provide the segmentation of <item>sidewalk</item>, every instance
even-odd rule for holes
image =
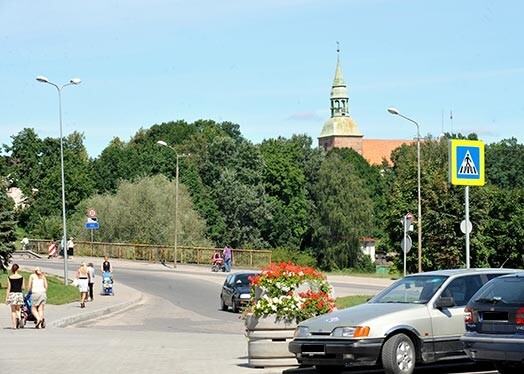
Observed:
[[[123,310],[139,303],[143,295],[139,292],[122,284],[115,282],[114,292],[114,296],[104,296],[100,295],[101,286],[101,276],[97,275],[95,278],[94,293],[94,302],[86,302],[86,308],[80,309],[80,301],[64,305],[53,305],[47,304],[45,307],[45,318],[47,327],[64,327],[112,313]],[[69,279],[73,278],[76,270],[82,261],[98,263],[102,260],[97,258],[82,258],[70,260],[68,269]],[[9,306],[2,303],[0,306],[0,327],[7,327],[12,325]],[[52,269],[43,265],[39,265],[44,273],[63,276],[63,270]],[[29,266],[20,265],[22,270],[31,272],[33,268]],[[22,257],[14,256],[12,261],[15,262]],[[60,258],[52,262],[64,262]],[[29,327],[33,326],[33,322],[29,322]]]

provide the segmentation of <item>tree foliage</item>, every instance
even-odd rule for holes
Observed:
[[[360,242],[370,231],[372,225],[373,205],[369,194],[364,186],[365,182],[359,176],[351,163],[335,154],[331,155],[324,160],[319,172],[318,180],[314,188],[315,193],[316,215],[314,222],[314,239],[315,249],[319,265],[323,268],[328,269],[336,268],[341,269],[355,267],[361,255]]]
[[[14,216],[14,203],[12,199],[7,196],[7,184],[3,178],[0,181],[0,259],[0,270],[7,270],[11,256],[15,249],[14,243],[16,239],[16,222]]]
[[[97,212],[97,216],[100,227],[96,232],[96,238],[101,241],[141,243],[165,245],[174,243],[175,189],[175,184],[162,175],[142,178],[135,182],[123,181],[114,195],[110,194],[96,195],[89,198],[81,203],[82,210],[74,218],[71,228],[71,233],[81,240],[90,240],[90,234],[84,227],[86,220],[86,212],[88,208],[94,208]],[[205,224],[192,206],[191,200],[186,188],[180,183],[179,188],[178,217],[178,245],[210,245],[205,236]]]

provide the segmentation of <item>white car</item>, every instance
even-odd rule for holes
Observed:
[[[289,344],[289,351],[295,354],[300,365],[314,365],[320,373],[334,373],[348,367],[381,364],[387,374],[411,374],[417,361],[426,363],[446,359],[467,358],[460,341],[460,336],[465,333],[464,318],[464,307],[475,292],[483,285],[493,278],[518,271],[509,269],[459,269],[428,272],[411,275],[399,280],[364,304],[327,314],[307,320],[299,324],[295,332],[294,338]]]

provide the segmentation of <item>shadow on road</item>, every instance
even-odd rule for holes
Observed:
[[[420,365],[416,367],[415,374],[436,374],[475,373],[479,374],[498,373],[494,369],[493,365],[487,364],[478,364],[468,361],[461,361],[459,362],[455,362],[451,364],[442,364]],[[382,374],[383,370],[379,367],[374,367],[365,369],[355,368],[349,368],[341,373],[352,374]],[[300,367],[298,368],[291,368],[282,371],[282,374],[314,374],[318,372],[312,367]]]

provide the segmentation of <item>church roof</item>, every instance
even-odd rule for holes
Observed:
[[[324,138],[326,137],[337,136],[362,137],[363,135],[360,131],[357,124],[354,120],[347,116],[337,116],[329,119],[325,122],[319,138]]]
[[[370,164],[375,165],[380,165],[384,158],[390,166],[392,164],[390,156],[393,150],[403,145],[409,145],[413,144],[416,140],[393,140],[371,139],[362,139],[362,155]]]

